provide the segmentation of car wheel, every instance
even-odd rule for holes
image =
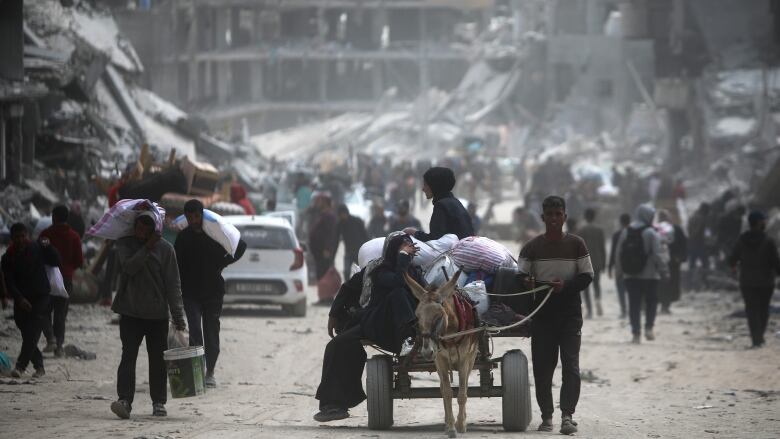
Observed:
[[[282,305],[283,311],[288,314],[295,317],[306,317],[307,304],[306,299],[302,299],[302,300],[294,304],[290,305]]]

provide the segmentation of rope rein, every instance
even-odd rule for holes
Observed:
[[[521,320],[512,324],[498,327],[492,326],[482,326],[455,333],[438,337],[440,341],[444,341],[459,337],[484,331],[487,331],[491,334],[497,334],[503,331],[514,328],[526,323],[528,321],[542,308],[551,295],[553,290],[551,286],[547,285],[544,285],[529,291],[512,294],[517,295],[529,294],[548,289],[546,295],[540,304],[527,316]],[[501,296],[509,296],[507,295],[498,295]]]

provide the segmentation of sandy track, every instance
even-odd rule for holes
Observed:
[[[46,358],[47,377],[39,381],[2,379],[0,386],[0,436],[32,438],[56,437],[78,439],[97,437],[122,438],[284,438],[443,437],[443,413],[440,400],[396,401],[394,428],[388,432],[368,431],[365,404],[354,409],[350,419],[322,427],[310,419],[318,404],[313,398],[319,379],[322,352],[327,339],[324,329],[327,316],[326,308],[311,307],[305,319],[288,318],[275,310],[229,309],[223,319],[222,350],[217,377],[221,386],[203,397],[168,401],[169,418],[152,419],[147,387],[146,356],[143,348],[138,360],[137,393],[132,420],[120,421],[107,408],[115,396],[115,375],[120,353],[118,326],[109,324],[111,312],[97,306],[74,306],[69,317],[68,340],[99,354],[96,361]],[[741,306],[735,294],[717,293],[687,294],[671,316],[661,316],[657,325],[658,341],[637,346],[629,344],[627,322],[618,320],[613,288],[605,290],[605,316],[584,323],[581,365],[585,379],[576,418],[580,423],[580,437],[644,438],[651,437],[780,437],[780,340],[772,334],[779,328],[774,318],[766,349],[744,350],[748,342],[745,320],[725,317]],[[469,402],[470,430],[466,437],[515,437],[501,431],[501,403],[499,399],[473,399]],[[0,348],[14,356],[19,350],[18,333],[6,310],[0,323]],[[529,340],[496,339],[496,356],[506,349],[519,347],[529,354]],[[436,376],[423,374],[414,381],[420,385],[437,386]],[[534,404],[534,429],[540,413]],[[554,393],[561,380],[556,374]]]

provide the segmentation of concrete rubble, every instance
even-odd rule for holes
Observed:
[[[19,96],[35,103],[39,121],[34,136],[37,142],[33,166],[4,189],[0,209],[2,224],[18,219],[35,220],[31,211],[47,211],[53,203],[79,197],[87,211],[94,204],[105,206],[106,198],[91,183],[92,178],[115,179],[128,163],[138,161],[142,145],[147,144],[152,155],[160,162],[175,150],[176,158],[184,157],[216,163],[224,170],[229,170],[236,146],[209,133],[206,125],[140,85],[139,80],[144,67],[133,47],[121,34],[109,10],[80,1],[74,7],[63,7],[60,2],[38,1],[24,3],[24,64],[26,81],[18,83],[0,81],[0,96]],[[250,152],[254,164],[260,160],[255,153]],[[35,181],[24,177],[34,174]]]

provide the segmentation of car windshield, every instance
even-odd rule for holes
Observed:
[[[262,226],[236,226],[241,234],[241,239],[245,241],[249,249],[269,249],[290,250],[294,248],[294,242],[288,230],[283,228]]]

